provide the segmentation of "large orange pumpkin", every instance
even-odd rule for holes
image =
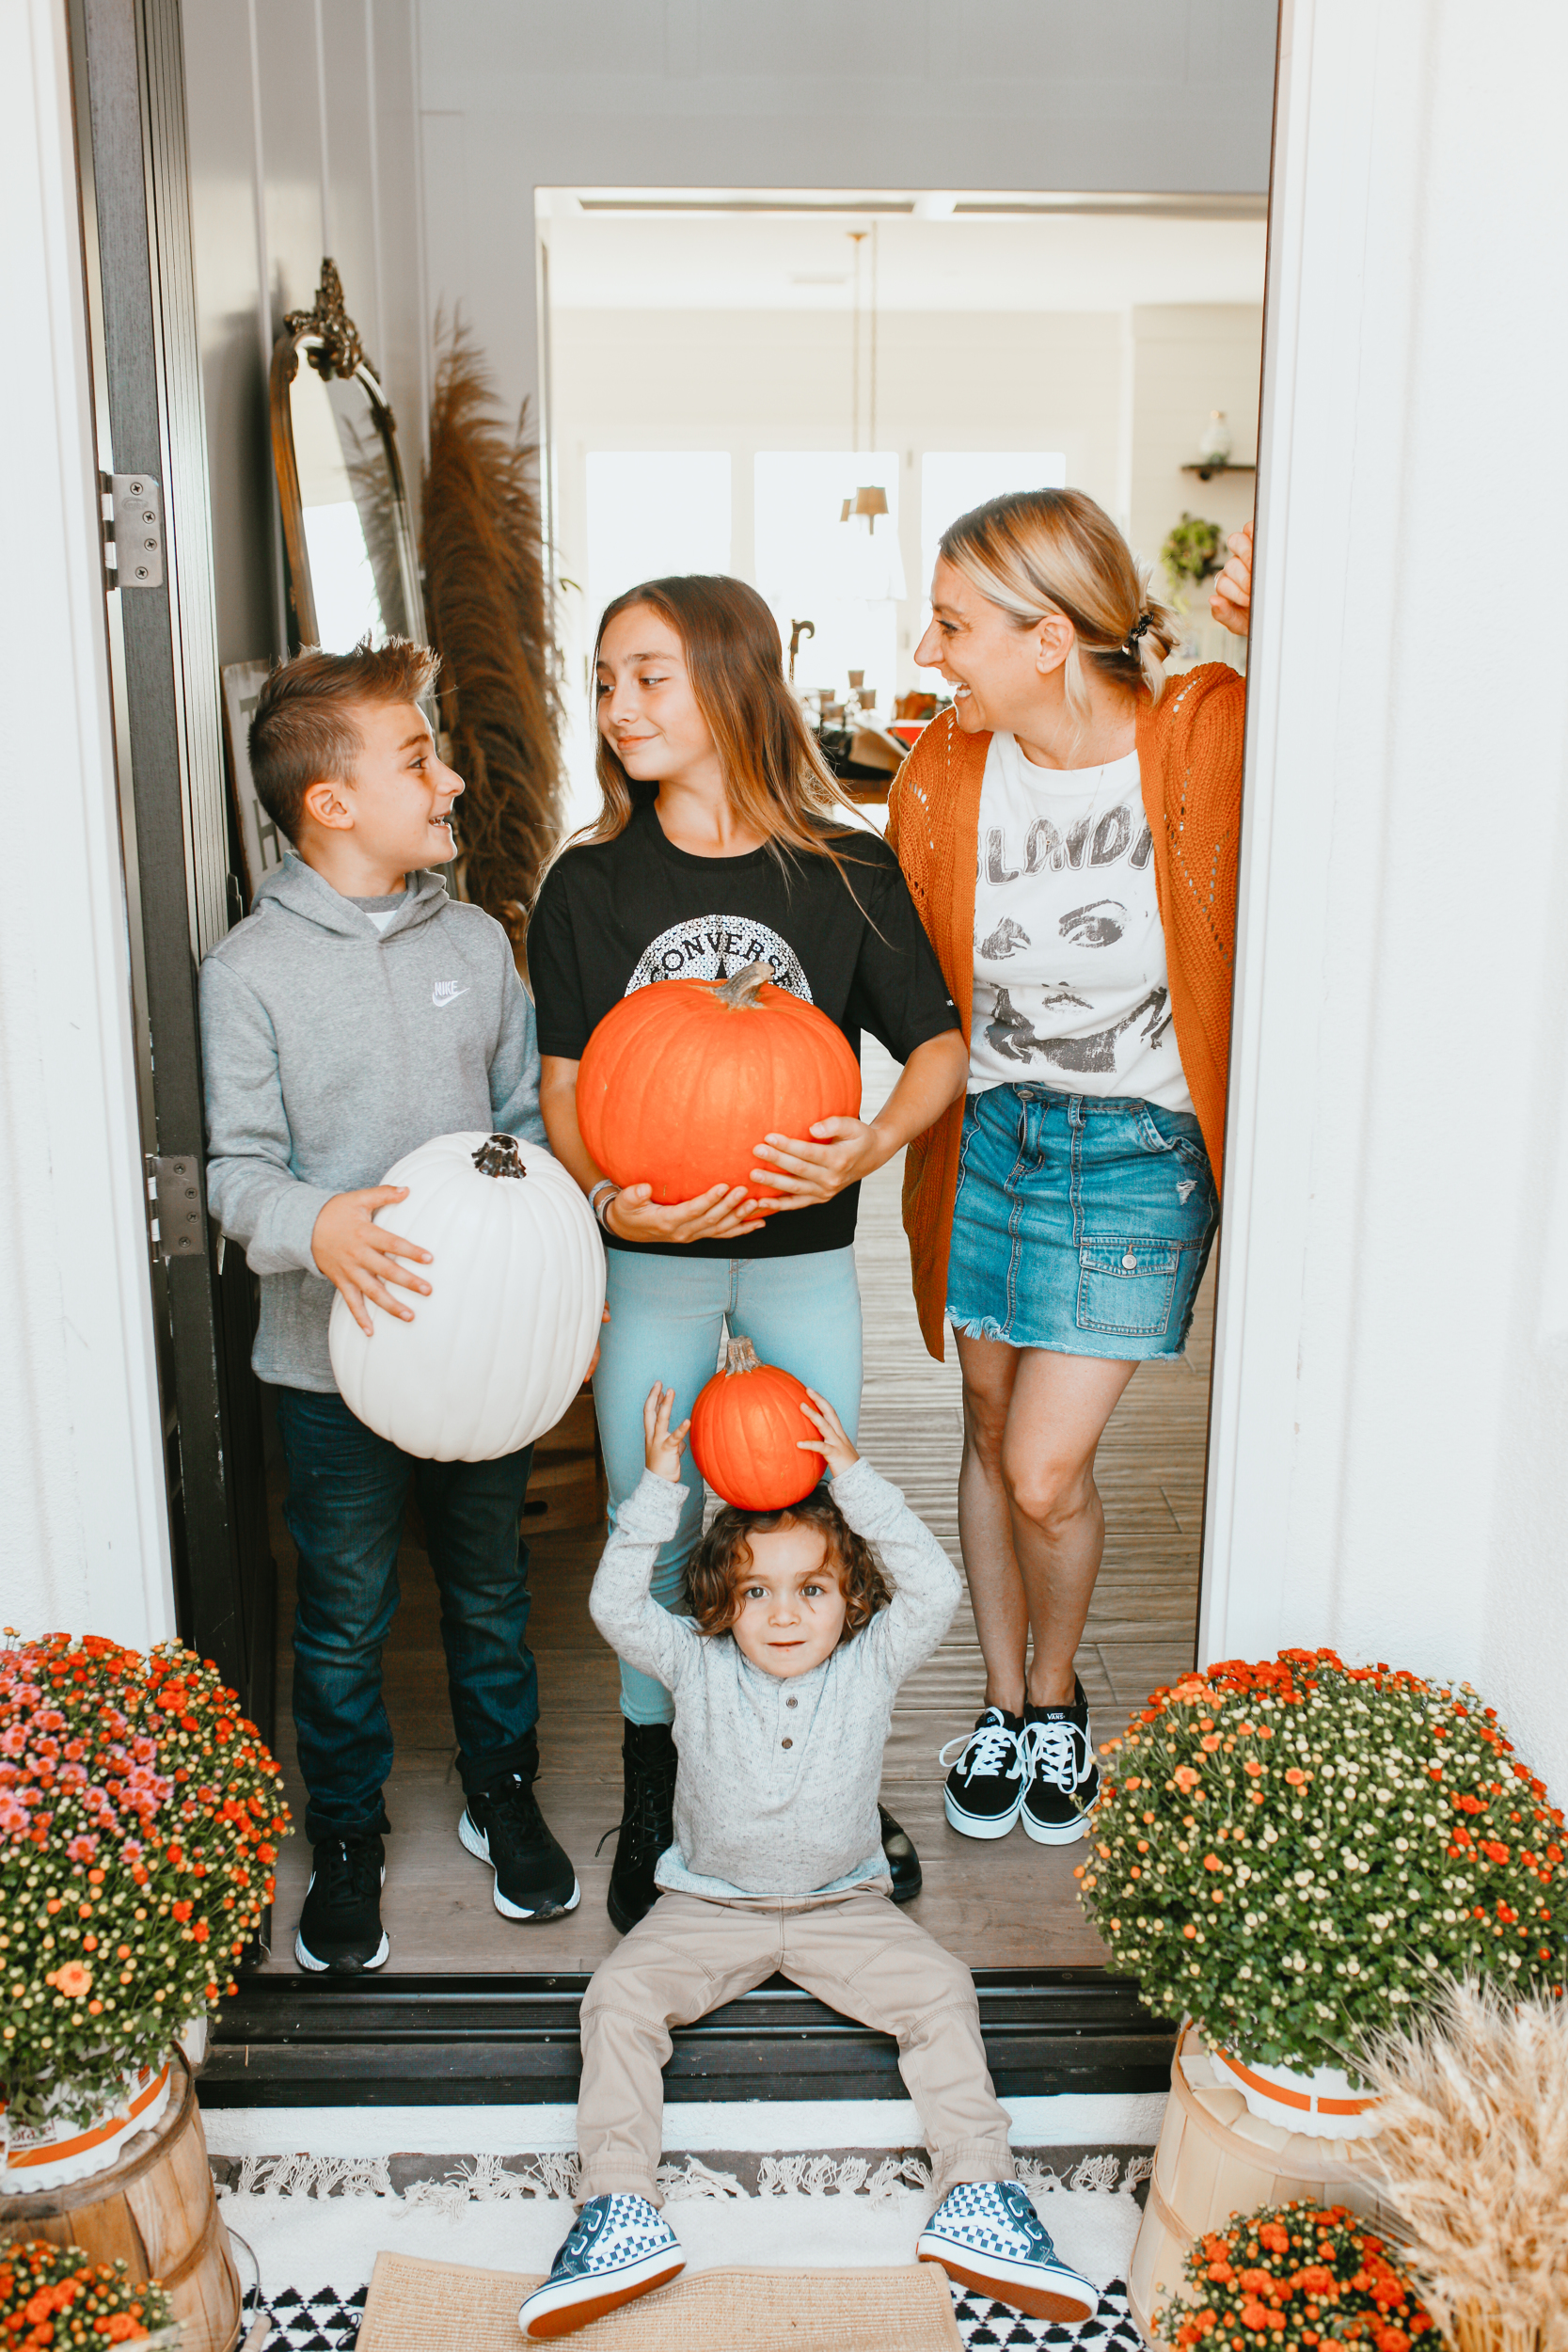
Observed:
[[[650,984],[623,998],[596,1025],[582,1055],[577,1085],[577,1111],[582,1138],[597,1165],[620,1184],[649,1183],[655,1202],[668,1204],[689,1200],[718,1184],[762,1192],[751,1180],[757,1147],[771,1132],[804,1139],[819,1120],[858,1114],[861,1097],[860,1067],[842,1031],[816,1007],[771,983],[771,964],[759,961],[723,982],[674,979]]]
[[[699,1393],[692,1409],[689,1438],[694,1462],[708,1485],[726,1502],[750,1511],[782,1510],[801,1500],[821,1479],[825,1466],[822,1454],[800,1450],[800,1440],[820,1435],[800,1406],[808,1399],[805,1386],[782,1368],[760,1363],[750,1339],[733,1337],[727,1344],[725,1364]]]

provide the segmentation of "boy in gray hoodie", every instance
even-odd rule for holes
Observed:
[[[304,1968],[349,1972],[380,1967],[390,1949],[379,1917],[392,1738],[381,1692],[381,1651],[399,1598],[396,1560],[409,1486],[417,1494],[442,1602],[442,1633],[466,1806],[457,1833],[467,1851],[492,1867],[497,1911],[518,1921],[555,1916],[580,1899],[573,1866],[546,1825],[531,1790],[538,1768],[536,1666],[526,1645],[528,1552],[518,1534],[532,1450],[482,1463],[415,1460],[361,1424],[338,1393],[326,1341],[335,1291],[370,1333],[367,1300],[405,1320],[440,1275],[427,1251],[372,1222],[376,1211],[406,1195],[377,1181],[395,1160],[443,1132],[496,1129],[545,1148],[533,1014],[503,929],[478,907],[451,899],[437,869],[456,855],[451,816],[464,781],[441,762],[419,701],[434,682],[436,656],[396,640],[342,656],[311,650],[275,670],[261,692],[248,738],[254,788],[293,851],[259,883],[252,911],[202,961],[200,990],[211,1212],[261,1279],[253,1370],[272,1387],[290,1483],[285,1516],[299,1554],[293,1702],[314,1863],[294,1947]]]

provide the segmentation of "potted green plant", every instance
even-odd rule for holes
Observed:
[[[1167,535],[1161,551],[1162,562],[1177,601],[1185,609],[1190,596],[1222,569],[1226,561],[1226,535],[1220,524],[1184,512]]]
[[[33,2193],[112,2166],[127,2133],[152,2128],[167,2101],[170,2045],[232,1985],[232,1970],[273,1892],[277,1842],[290,1827],[277,1766],[213,1667],[175,1643],[144,1656],[105,1640],[54,1635],[0,1648],[0,2183]]]
[[[1283,1649],[1272,1662],[1224,1661],[1158,1692],[1108,1753],[1114,1759],[1092,1825],[1092,1856],[1079,1868],[1082,1900],[1105,1942],[1113,1972],[1136,1977],[1146,2005],[1169,2016],[1191,2015],[1254,2112],[1289,2130],[1341,2139],[1376,2125],[1358,2053],[1365,2038],[1409,2025],[1453,1977],[1485,1977],[1516,1993],[1562,1983],[1568,1909],[1562,1818],[1478,1696],[1380,1665],[1349,1668],[1330,1650]]]
[[[144,2352],[176,2352],[181,2332],[173,2323],[171,2300],[156,2281],[132,2281],[123,2259],[108,2265],[85,2259],[80,2248],[38,2238],[0,2246],[0,2345],[9,2352],[68,2352],[68,2347],[138,2346]]]

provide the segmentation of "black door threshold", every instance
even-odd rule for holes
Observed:
[[[207,2106],[358,2106],[568,2103],[576,2098],[579,2069],[578,2011],[588,1975],[407,1975],[349,1979],[256,1974],[242,1979],[238,1995],[222,2010],[199,2088]],[[975,1979],[989,2064],[999,2095],[1160,2091],[1168,2086],[1175,2029],[1143,2010],[1132,1987],[1095,1968],[977,1971]],[[839,2015],[777,1976],[760,1988],[673,2034],[673,2052],[665,2071],[666,2101],[904,2097],[893,2039]]]

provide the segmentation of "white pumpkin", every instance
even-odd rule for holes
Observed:
[[[558,1423],[578,1391],[598,1343],[606,1285],[603,1248],[592,1211],[576,1183],[546,1151],[506,1137],[459,1132],[436,1137],[390,1167],[381,1182],[408,1187],[408,1198],[378,1211],[375,1222],[431,1250],[434,1263],[417,1269],[432,1283],[431,1295],[399,1293],[414,1310],[408,1324],[368,1302],[374,1336],[365,1336],[340,1294],[333,1301],[329,1327],[330,1361],[344,1401],[364,1423],[411,1455],[440,1460],[489,1460],[515,1452]]]

